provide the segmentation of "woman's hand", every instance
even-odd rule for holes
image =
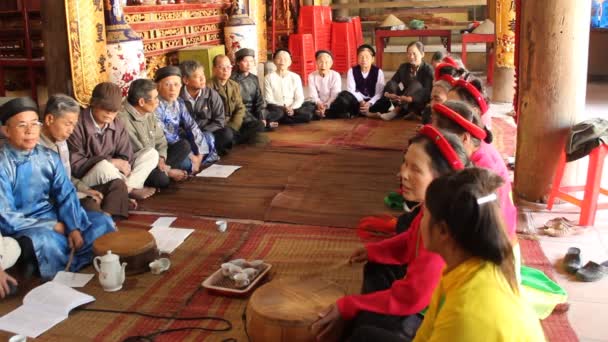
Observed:
[[[18,285],[17,281],[11,276],[4,271],[4,270],[0,269],[0,298],[5,298],[10,292],[10,285],[11,283],[14,287]]]
[[[84,191],[85,194],[93,199],[97,204],[101,204],[101,203],[103,199],[103,195],[101,192],[91,189]]]
[[[368,259],[368,255],[367,251],[365,247],[361,247],[357,249],[356,249],[351,256],[350,255],[349,262],[350,264],[357,263],[362,263],[367,261]]]
[[[315,336],[317,341],[337,341],[341,340],[344,327],[344,322],[336,305],[334,304],[319,314],[319,319],[311,325],[311,333]]]

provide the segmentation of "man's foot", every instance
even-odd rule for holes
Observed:
[[[186,171],[178,169],[171,169],[168,171],[168,175],[170,179],[177,182],[182,181],[188,178],[188,174]]]
[[[156,188],[147,187],[143,187],[145,188],[137,189],[132,189],[130,193],[129,192],[129,197],[130,197],[137,200],[142,200],[150,197],[156,192]]]

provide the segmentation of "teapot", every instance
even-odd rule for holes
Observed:
[[[121,289],[125,279],[125,268],[128,264],[123,262],[121,266],[119,262],[119,256],[108,250],[106,255],[94,257],[93,264],[99,275],[99,281],[105,291],[110,292],[117,291]]]

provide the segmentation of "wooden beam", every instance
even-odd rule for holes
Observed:
[[[364,2],[358,3],[337,4],[335,3],[330,6],[334,9],[370,8],[387,8],[410,7],[428,8],[439,7],[456,7],[479,6],[485,6],[488,0],[426,0],[428,1],[421,0],[399,0],[395,1],[388,1],[369,3]]]
[[[519,197],[532,202],[541,201],[548,192],[560,157],[564,150],[566,139],[570,132],[571,126],[584,116],[586,90],[591,2],[587,1],[557,0],[535,0],[533,1],[522,1],[519,72],[519,99],[518,106],[520,110],[517,134],[517,143],[514,193]]]
[[[41,1],[41,10],[43,33],[44,53],[46,68],[46,77],[48,90],[48,94],[63,93],[73,96],[71,77],[70,61],[68,47],[68,38],[65,1]]]

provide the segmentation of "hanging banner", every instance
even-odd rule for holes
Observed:
[[[515,9],[515,0],[496,0],[496,63],[498,67],[513,68],[515,67],[514,59],[515,45],[515,20],[516,16]]]
[[[102,0],[84,0],[80,1],[64,0],[65,4],[68,33],[69,53],[71,68],[71,74],[74,96],[76,100],[86,107],[89,103],[93,88],[99,83],[108,80],[105,24],[104,23],[104,8]]]

